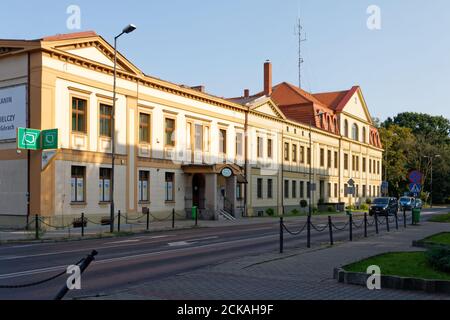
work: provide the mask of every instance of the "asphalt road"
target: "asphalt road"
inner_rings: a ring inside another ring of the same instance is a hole
[[[0,285],[18,285],[43,280],[61,272],[94,250],[98,251],[98,256],[82,277],[82,289],[69,292],[65,299],[94,296],[123,289],[131,286],[177,274],[247,255],[279,250],[279,222],[273,218],[263,223],[241,225],[237,222],[231,226],[198,229],[182,230],[122,238],[91,240],[71,242],[40,244],[6,245],[0,247]],[[65,284],[67,276],[64,276],[42,285],[19,289],[0,289],[0,299],[13,300],[19,299],[32,300],[51,300]],[[292,236],[284,232],[285,249],[295,248],[306,249],[306,230],[299,236]],[[312,246],[316,247],[329,242],[328,229],[320,233],[312,229]],[[286,226],[293,231],[297,231],[305,225],[305,218],[286,219]],[[349,231],[334,231],[334,241],[348,241]],[[313,217],[313,223],[319,230],[327,224],[327,217]],[[423,212],[425,218],[437,213],[448,212],[448,209],[434,209]],[[346,216],[332,219],[341,228],[347,221]],[[363,228],[354,230],[354,238],[363,237]],[[375,234],[375,229],[372,225],[369,229],[369,236]],[[355,224],[360,224],[363,217],[359,216],[355,218]],[[386,225],[380,225],[380,232],[386,232]],[[395,229],[395,223],[390,228]]]

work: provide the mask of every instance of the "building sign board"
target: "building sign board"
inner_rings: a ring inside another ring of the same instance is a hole
[[[0,141],[15,140],[17,137],[17,128],[22,127],[26,127],[26,116],[27,94],[27,89],[26,85],[17,86],[4,88],[0,88]]]
[[[40,150],[41,148],[41,131],[39,130],[24,128],[18,128],[17,131],[17,148],[19,149],[34,150]]]

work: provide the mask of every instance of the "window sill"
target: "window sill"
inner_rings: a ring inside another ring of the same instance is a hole
[[[139,201],[138,204],[141,205],[149,205],[152,203],[149,201]]]
[[[70,205],[73,206],[85,206],[88,204],[85,202],[71,202]]]
[[[165,204],[168,205],[174,205],[177,203],[174,201],[165,201]]]
[[[109,205],[112,203],[109,201],[101,201],[100,200],[99,205],[104,206]]]

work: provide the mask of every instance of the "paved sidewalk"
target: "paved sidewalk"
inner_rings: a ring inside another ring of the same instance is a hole
[[[151,300],[201,300],[205,299],[218,300],[248,300],[292,300],[320,299],[333,300],[371,300],[390,299],[397,300],[450,299],[450,296],[429,294],[421,292],[416,292],[385,289],[378,291],[370,291],[363,287],[341,284],[333,279],[333,269],[375,255],[387,252],[408,251],[415,251],[422,250],[411,246],[413,240],[421,239],[436,233],[450,230],[450,224],[427,223],[417,226],[410,226],[405,230],[396,231],[371,238],[341,244],[334,247],[311,250],[291,251],[279,256],[276,252],[255,256],[250,256],[235,260],[221,263],[213,266],[151,282],[107,295],[101,295],[95,299],[114,300],[140,299]]]

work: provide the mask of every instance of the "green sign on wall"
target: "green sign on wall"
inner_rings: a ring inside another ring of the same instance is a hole
[[[58,129],[53,129],[49,130],[46,130],[42,131],[42,149],[45,150],[49,150],[58,149]]]
[[[22,128],[18,128],[17,139],[17,145],[18,149],[35,150],[51,150],[58,149],[58,129],[44,130],[42,131],[34,129]]]
[[[40,150],[41,148],[41,131],[39,130],[24,128],[18,128],[17,139],[18,149],[35,150]]]

